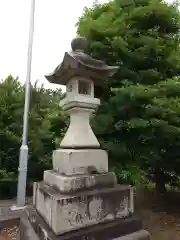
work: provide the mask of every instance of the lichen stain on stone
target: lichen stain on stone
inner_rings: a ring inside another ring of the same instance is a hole
[[[89,207],[88,205],[89,209],[90,217],[92,220],[93,218],[97,220],[100,220],[102,217],[102,210],[103,200],[99,198],[96,198],[92,199],[89,203]]]

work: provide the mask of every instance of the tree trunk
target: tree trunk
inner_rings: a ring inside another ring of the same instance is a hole
[[[155,186],[156,194],[162,194],[166,193],[167,189],[166,191],[164,175],[163,171],[160,170],[162,169],[157,169],[159,168],[155,169],[155,184],[156,184]]]

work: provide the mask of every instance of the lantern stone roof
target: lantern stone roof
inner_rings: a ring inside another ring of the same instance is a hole
[[[80,76],[81,77],[88,78],[92,80],[93,80],[95,85],[103,85],[108,78],[115,74],[117,70],[120,67],[116,66],[110,66],[106,65],[103,61],[92,58],[91,56],[86,54],[85,52],[87,48],[87,39],[83,37],[76,37],[76,38],[72,40],[71,45],[72,51],[68,53],[69,52],[65,52],[65,53],[62,63],[56,67],[56,68],[51,74],[47,75],[45,75],[46,79],[51,83],[53,83],[63,85],[67,85],[68,81],[74,77]]]

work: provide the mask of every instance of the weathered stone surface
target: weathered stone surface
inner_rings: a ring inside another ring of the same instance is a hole
[[[70,53],[66,52],[65,53],[62,63],[56,67],[56,68],[52,73],[45,76],[48,81],[52,83],[67,85],[68,82],[72,77],[77,76],[90,77],[94,80],[97,85],[103,85],[108,77],[113,76],[111,75],[115,74],[119,67],[117,66],[110,66],[106,65],[103,61],[95,59],[88,55],[83,52],[87,50],[84,48],[86,44],[87,46],[87,42],[86,38],[78,37],[72,40],[72,42],[71,47],[72,45],[72,50]]]
[[[75,94],[73,90],[72,92],[68,93],[66,97],[60,102],[60,106],[65,110],[75,107],[82,107],[82,103],[83,105],[83,107],[89,108],[93,110],[94,109],[96,109],[99,104],[100,106],[100,99],[92,97],[91,95],[85,95]],[[70,80],[73,81],[73,80],[74,79]]]
[[[115,174],[112,172],[105,173],[99,174],[95,174],[87,175],[89,174],[79,175],[74,175],[70,176],[62,175],[58,173],[53,170],[46,170],[48,171],[44,171],[44,182],[51,186],[52,186],[58,190],[63,193],[69,193],[82,190],[97,188],[108,187],[113,187],[117,182]]]
[[[105,188],[100,190],[96,190],[86,191],[70,195],[61,194],[55,189],[42,182],[34,184],[34,204],[37,210],[45,220],[49,226],[57,235],[70,231],[78,229],[100,223],[113,220],[117,218],[124,218],[131,215],[132,209],[131,202],[132,204],[130,193],[130,187],[118,185],[113,188]]]
[[[36,210],[32,208],[29,208],[27,212],[28,213],[28,217],[33,227],[41,240],[47,239],[48,240],[110,240],[121,239],[122,236],[127,237],[133,236],[133,233],[136,238],[132,238],[134,240],[148,240],[150,239],[146,237],[147,235],[143,232],[145,231],[141,231],[142,227],[141,222],[137,217],[130,217],[122,219],[119,218],[115,220],[110,222],[106,222],[91,226],[79,229],[80,230],[70,231],[61,235],[56,235],[48,226],[42,217],[38,214]],[[122,240],[131,240],[131,238],[124,239],[122,237]],[[138,234],[141,238],[137,238]],[[144,238],[141,237],[144,236]]]
[[[78,149],[85,148],[98,148],[101,146],[100,145],[94,133],[93,132],[91,127],[89,123],[90,116],[94,110],[94,105],[91,104],[92,101],[88,101],[90,102],[88,104],[87,101],[83,102],[72,102],[70,101],[69,103],[67,102],[63,109],[68,108],[67,112],[70,116],[70,124],[68,129],[63,139],[60,144],[61,149],[62,148],[73,148],[75,149],[80,148]],[[89,99],[90,100],[90,96]]]
[[[92,170],[98,173],[104,173],[108,172],[108,155],[106,151],[105,150],[97,149],[58,149],[53,152],[53,169],[61,174],[69,175],[80,174],[89,174],[93,173],[91,172]]]

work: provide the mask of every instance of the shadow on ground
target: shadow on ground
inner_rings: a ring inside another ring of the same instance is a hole
[[[149,191],[137,191],[136,198],[136,209],[143,221],[144,228],[148,230],[152,235],[152,240],[180,240],[180,193],[169,192],[163,195],[157,197],[153,192]]]

